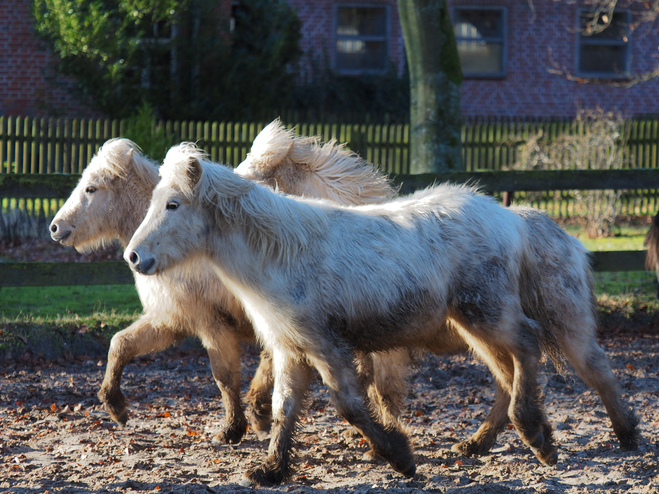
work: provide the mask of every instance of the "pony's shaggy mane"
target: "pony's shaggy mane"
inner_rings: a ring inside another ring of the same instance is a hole
[[[311,238],[321,232],[326,222],[323,216],[298,204],[297,201],[283,201],[279,195],[252,181],[239,176],[231,168],[205,160],[205,154],[193,143],[183,143],[170,149],[160,169],[161,183],[177,188],[190,201],[213,211],[216,224],[220,225],[228,222],[234,227],[242,228],[248,231],[248,244],[266,258],[281,260],[293,258],[308,243]],[[283,215],[297,219],[287,225],[271,219]],[[199,164],[199,168],[195,169],[195,162]]]
[[[85,170],[85,173],[109,180],[115,177],[126,179],[131,172],[135,173],[140,181],[148,184],[155,185],[158,181],[158,165],[142,154],[139,146],[130,140],[123,138],[116,138],[107,141],[98,151],[92,159],[89,165]]]
[[[317,190],[323,190],[329,199],[342,204],[353,205],[381,202],[395,196],[398,191],[390,182],[386,176],[345,146],[333,139],[322,145],[319,137],[296,137],[293,129],[286,129],[278,118],[263,129],[254,141],[249,156],[251,163],[262,177],[271,176],[277,167],[288,164],[307,174],[307,178],[313,182]]]

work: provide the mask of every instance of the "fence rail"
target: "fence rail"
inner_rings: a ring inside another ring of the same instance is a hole
[[[401,193],[408,193],[436,182],[448,180],[457,183],[471,182],[478,183],[488,192],[542,190],[550,187],[556,190],[570,189],[633,188],[649,187],[659,189],[659,170],[564,170],[552,172],[541,171],[458,173],[442,175],[397,175],[394,179],[401,187]],[[0,286],[100,285],[133,283],[133,278],[126,264],[120,261],[99,263],[0,263]],[[29,198],[38,197],[63,198],[69,195],[79,177],[75,175],[47,175],[9,174],[0,176],[0,197],[7,196]],[[592,263],[594,271],[635,271],[644,269],[645,251],[610,251],[592,253]]]
[[[134,284],[134,278],[127,264],[122,261],[107,261],[103,262],[77,263],[73,262],[18,262],[0,263],[0,287],[66,286],[87,285],[119,285]],[[626,271],[643,271],[646,251],[603,251],[591,253],[591,261],[594,271],[601,272]]]

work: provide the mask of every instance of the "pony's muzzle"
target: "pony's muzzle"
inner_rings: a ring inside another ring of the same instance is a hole
[[[68,228],[62,227],[57,221],[53,221],[49,228],[52,240],[59,242],[62,242],[68,238],[72,234],[72,230]]]
[[[134,250],[126,253],[125,256],[126,260],[129,262],[131,269],[141,274],[153,274],[156,261],[154,257],[145,257],[140,255],[138,251]]]

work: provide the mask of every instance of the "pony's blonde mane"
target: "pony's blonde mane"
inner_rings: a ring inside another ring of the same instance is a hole
[[[326,220],[314,210],[294,201],[283,200],[280,195],[252,181],[239,176],[229,167],[208,161],[205,159],[205,154],[192,143],[184,143],[170,149],[160,169],[162,183],[177,188],[187,199],[212,213],[217,224],[228,224],[233,228],[240,228],[246,231],[249,245],[265,258],[282,261],[293,257],[307,245],[311,238],[323,230]],[[281,217],[290,218],[290,221],[281,221]],[[199,164],[199,168],[195,170],[194,161]]]
[[[126,179],[133,172],[139,180],[154,187],[158,180],[158,165],[142,154],[140,148],[133,142],[128,139],[122,138],[116,138],[106,141],[93,158],[84,173],[96,176],[101,179],[110,180],[115,177]]]
[[[333,139],[323,145],[319,136],[309,137],[295,136],[294,130],[285,128],[278,118],[264,128],[255,139],[250,152],[248,160],[260,177],[266,178],[276,174],[276,168],[288,165],[301,174],[306,187],[312,189],[315,195],[346,205],[355,205],[381,202],[395,196],[398,192],[385,175],[355,153],[346,148],[345,144],[339,144]],[[240,173],[241,167],[236,170]]]

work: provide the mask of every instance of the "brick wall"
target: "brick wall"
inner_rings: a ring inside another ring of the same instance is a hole
[[[556,68],[563,68],[572,73],[576,72],[577,35],[574,31],[577,12],[573,1],[534,0],[535,14],[527,1],[519,0],[449,0],[450,5],[479,5],[506,6],[508,14],[508,69],[505,78],[465,79],[462,86],[462,108],[464,116],[534,116],[551,117],[574,116],[579,109],[599,106],[607,110],[618,110],[629,116],[645,113],[659,113],[659,78],[629,87],[600,84],[581,84],[549,71]],[[0,5],[0,114],[9,115],[84,117],[99,116],[67,90],[72,82],[54,76],[50,68],[55,60],[54,56],[35,35],[29,7],[31,0],[1,0]],[[389,5],[390,56],[392,65],[402,72],[405,58],[403,37],[398,17],[396,0],[371,0],[340,2],[336,0],[287,0],[303,22],[302,47],[307,65],[312,58],[321,63],[333,63],[333,18],[335,4],[370,4]],[[650,26],[643,26],[632,35],[632,72],[636,74],[647,72],[659,63],[659,33]]]
[[[0,115],[20,115],[37,117],[48,116],[75,117],[92,117],[100,115],[92,111],[90,107],[71,95],[68,89],[72,83],[64,78],[55,77],[51,68],[55,59],[53,54],[35,34],[30,9],[31,0],[1,0],[0,5]]]
[[[507,8],[508,19],[507,42],[508,63],[506,76],[502,78],[465,78],[462,87],[462,111],[465,116],[514,116],[562,117],[575,115],[580,109],[600,107],[606,110],[617,110],[628,116],[645,113],[659,113],[659,78],[630,87],[615,86],[608,84],[586,84],[573,81],[562,75],[552,74],[550,70],[563,69],[572,74],[576,73],[577,40],[576,25],[577,7],[573,1],[534,0],[535,13],[528,2],[520,0],[449,0],[450,6],[503,6]],[[309,60],[310,56],[333,63],[332,56],[334,6],[338,4],[385,4],[390,6],[390,54],[392,63],[402,72],[405,58],[403,37],[397,13],[397,2],[393,0],[368,0],[344,2],[337,0],[286,0],[297,12],[303,24],[302,48]],[[659,33],[646,24],[632,35],[632,74],[643,74],[659,64]]]

